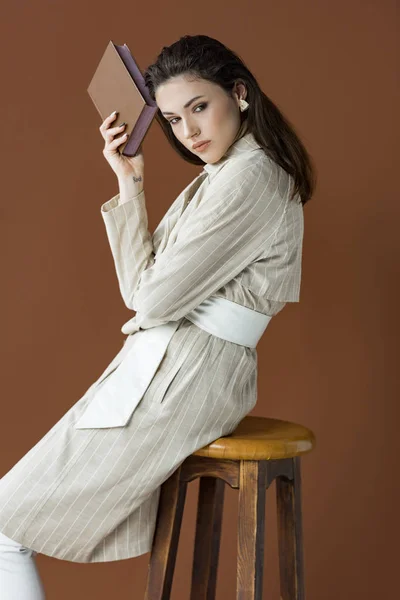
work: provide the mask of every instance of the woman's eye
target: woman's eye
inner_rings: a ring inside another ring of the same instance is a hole
[[[207,103],[203,103],[195,107],[194,111],[196,111],[198,107],[199,108],[205,108],[207,107]],[[169,119],[169,124],[174,125],[172,124],[176,124],[172,122],[177,120],[175,119],[180,119],[178,118],[174,118],[170,120]],[[201,110],[200,112],[202,112]]]

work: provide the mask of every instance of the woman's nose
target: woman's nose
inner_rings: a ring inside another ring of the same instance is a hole
[[[198,133],[198,129],[194,124],[188,123],[184,123],[183,129],[185,138],[189,140],[197,133]]]

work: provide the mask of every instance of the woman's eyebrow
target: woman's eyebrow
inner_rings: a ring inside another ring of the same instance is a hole
[[[196,100],[200,98],[204,97],[204,95],[199,95],[201,96],[196,96],[194,97],[186,103],[183,107],[183,108],[187,108],[188,107]],[[162,112],[163,115],[171,115],[176,113],[168,112]]]

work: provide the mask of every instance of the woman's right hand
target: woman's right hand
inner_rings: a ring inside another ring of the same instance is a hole
[[[116,113],[111,113],[103,122],[99,128],[102,136],[105,141],[105,145],[103,151],[104,156],[119,179],[122,180],[133,176],[137,182],[143,182],[144,174],[144,159],[142,146],[137,155],[133,157],[121,155],[117,147],[126,141],[127,134],[117,138],[113,137],[124,130],[125,123],[118,127],[110,128],[110,126],[116,117]]]

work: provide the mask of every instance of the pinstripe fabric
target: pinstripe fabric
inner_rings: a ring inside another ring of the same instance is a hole
[[[128,335],[125,343],[100,377],[29,452],[0,480],[0,532],[40,553],[75,562],[101,562],[125,559],[150,551],[154,532],[160,487],[188,455],[215,439],[232,431],[244,416],[252,410],[257,400],[257,349],[238,345],[214,336],[183,317],[212,293],[269,315],[276,315],[286,303],[299,301],[303,231],[302,204],[288,200],[292,182],[283,170],[268,159],[251,134],[246,134],[234,143],[219,163],[205,165],[203,170],[174,201],[152,236],[148,232],[144,192],[120,205],[118,194],[101,207],[123,302],[137,314],[121,327],[128,334],[172,320],[181,320],[159,368],[127,425],[117,428],[76,430],[73,426],[90,401],[94,391],[123,359],[129,350],[134,335]]]

